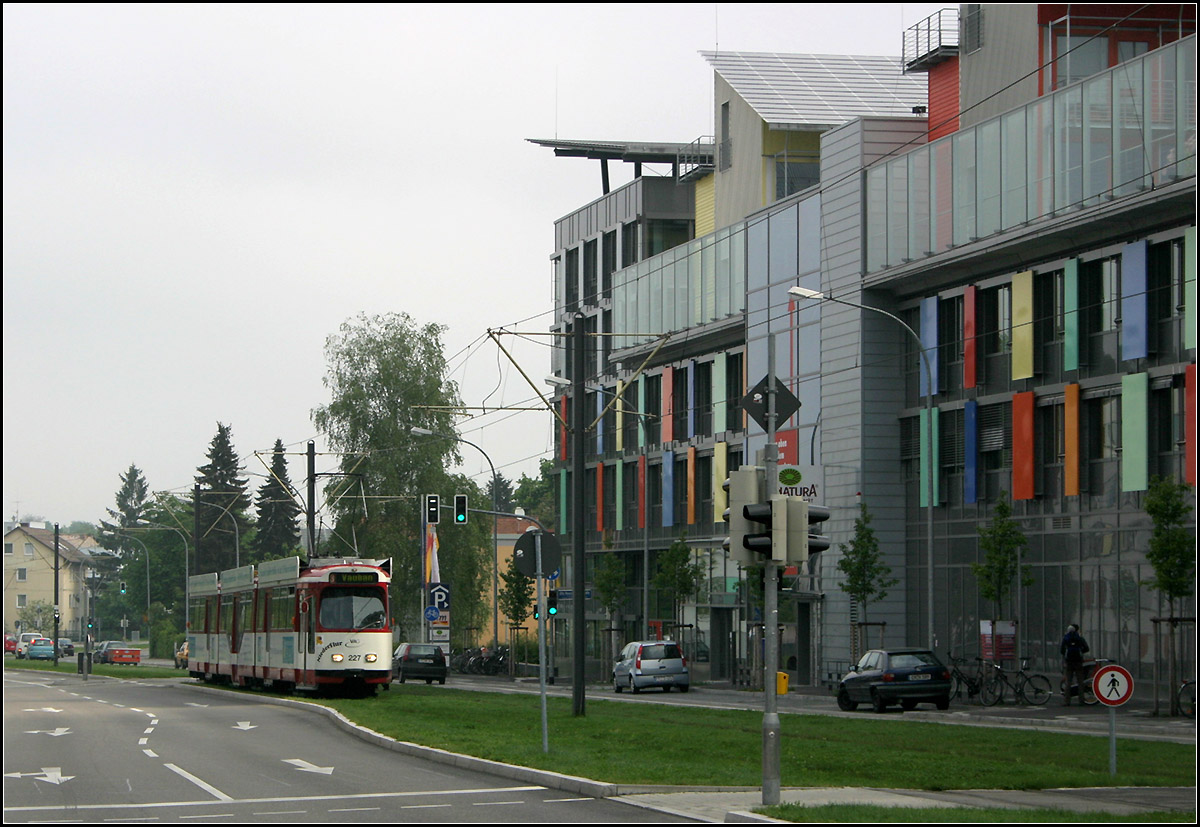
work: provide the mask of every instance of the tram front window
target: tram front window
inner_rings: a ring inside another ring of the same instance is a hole
[[[371,628],[384,628],[386,624],[386,608],[383,596],[385,591],[378,587],[343,587],[329,587],[322,592],[320,603],[319,620],[320,627],[327,630],[345,630]]]

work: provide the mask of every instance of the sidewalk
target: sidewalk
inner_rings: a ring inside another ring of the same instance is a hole
[[[1096,812],[1130,815],[1161,811],[1196,812],[1196,787],[1184,788],[1094,788],[1029,791],[1011,790],[964,790],[941,792],[863,788],[828,788],[784,789],[780,793],[781,802],[808,805],[847,804],[901,807],[1046,808],[1077,812]],[[633,793],[615,796],[617,800],[669,814],[693,818],[712,823],[771,822],[775,820],[750,812],[762,806],[761,790],[723,792],[693,791]]]

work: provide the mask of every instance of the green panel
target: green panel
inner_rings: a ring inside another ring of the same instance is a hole
[[[1079,370],[1079,324],[1078,301],[1078,259],[1070,259],[1065,264],[1064,277],[1064,370]]]
[[[926,425],[928,411],[922,409],[919,423],[920,431],[920,506],[925,507],[928,503],[928,496],[929,452],[927,448]],[[940,437],[939,430],[940,410],[935,406],[932,410],[933,436],[933,460],[935,469],[940,467]],[[940,501],[940,484],[939,475],[934,474],[933,483],[935,504]]]
[[[1197,324],[1196,305],[1197,270],[1196,227],[1192,226],[1185,233],[1185,269],[1184,274],[1185,282],[1184,286],[1185,298],[1185,349],[1196,349],[1196,328]]]
[[[643,450],[646,446],[646,429],[647,421],[646,399],[645,395],[646,387],[646,376],[641,376],[638,381],[637,404],[637,410],[643,415],[638,417],[639,421],[639,425],[637,429],[638,437],[638,448]]]
[[[1121,471],[1122,492],[1147,490],[1148,486],[1148,442],[1149,375],[1145,373],[1125,375],[1122,380],[1121,424],[1122,430]]]
[[[713,363],[711,386],[712,433],[716,434],[725,430],[727,414],[726,383],[726,363],[727,357],[722,353],[718,353]]]

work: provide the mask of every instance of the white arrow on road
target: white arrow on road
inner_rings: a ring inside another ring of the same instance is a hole
[[[208,708],[209,704],[205,704],[190,702],[185,702],[185,706],[186,705],[199,708]]]
[[[298,770],[329,775],[333,773],[334,767],[319,767],[309,762],[302,759],[281,759],[286,763],[294,765]]]
[[[40,772],[32,772],[24,773],[18,772],[10,773],[6,773],[4,777],[11,777],[15,778],[30,777],[56,784],[60,784],[67,780],[71,780],[75,776],[62,776],[60,767],[43,767]]]
[[[253,725],[248,721],[240,721],[231,728],[238,729],[243,731],[247,731],[251,729],[256,728],[257,725]]]
[[[60,727],[54,730],[32,731],[25,731],[26,734],[47,734],[53,737],[57,737],[66,734],[70,734],[71,730],[65,727]]]
[[[45,712],[58,713],[63,711],[62,709],[50,707],[43,707],[41,708],[27,708],[23,711],[32,712]]]

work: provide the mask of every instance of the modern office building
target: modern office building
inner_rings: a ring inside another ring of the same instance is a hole
[[[767,373],[772,342],[776,377],[802,404],[777,433],[784,463],[809,467],[829,508],[832,548],[785,578],[781,663],[797,684],[827,683],[848,664],[860,643],[854,633],[869,607],[871,643],[934,644],[942,653],[978,654],[980,620],[1017,620],[1016,646],[1041,669],[1057,668],[1057,643],[1067,622],[1081,623],[1095,651],[1149,675],[1154,658],[1155,619],[1166,609],[1147,587],[1145,492],[1154,474],[1195,483],[1195,40],[1193,6],[971,5],[938,14],[905,33],[902,59],[704,52],[714,71],[716,136],[679,146],[546,141],[558,154],[671,166],[669,176],[642,176],[596,200],[556,222],[554,262],[557,332],[579,321],[590,334],[583,404],[594,424],[585,441],[587,582],[602,554],[618,554],[626,565],[628,600],[614,619],[587,603],[588,675],[604,678],[610,627],[632,637],[666,632],[697,654],[697,679],[742,680],[755,665],[761,628],[753,578],[726,555],[723,481],[731,469],[754,462],[767,437],[739,403]],[[979,534],[1004,496],[1025,534],[1032,581],[997,613],[981,599],[970,564],[980,561]],[[839,548],[851,535],[862,502],[899,585],[870,607],[855,606],[840,588]],[[699,589],[681,598],[654,581],[660,554],[682,539],[701,573]],[[569,435],[563,430],[559,531],[571,533]],[[559,350],[554,374],[572,380],[569,353]]]

